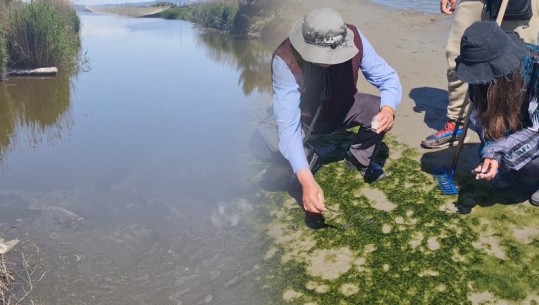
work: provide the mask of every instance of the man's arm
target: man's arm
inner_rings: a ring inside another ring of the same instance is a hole
[[[378,123],[377,133],[386,132],[392,128],[394,123],[394,116],[402,97],[402,87],[396,71],[381,57],[377,54],[373,47],[365,37],[360,32],[360,36],[363,46],[363,57],[360,68],[367,81],[379,90],[381,99],[380,112],[377,117]]]
[[[282,59],[276,56],[272,62],[272,71],[273,107],[279,134],[279,148],[284,157],[289,161],[294,173],[301,169],[309,168],[304,149],[300,123],[301,113],[299,105],[300,101],[300,94],[298,89],[298,85],[292,73]]]
[[[285,63],[278,56],[274,56],[272,63],[272,71],[273,107],[279,133],[279,148],[284,157],[288,160],[302,187],[303,195],[303,205],[305,210],[309,212],[318,213],[325,211],[323,192],[311,172],[305,154],[301,129],[301,111],[299,106],[300,100],[300,94],[298,89],[298,85],[292,73]]]

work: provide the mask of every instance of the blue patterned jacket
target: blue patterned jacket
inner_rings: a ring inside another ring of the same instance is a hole
[[[501,166],[508,170],[519,170],[533,159],[539,156],[539,104],[538,100],[539,94],[539,46],[530,44],[526,44],[527,52],[523,59],[521,71],[524,84],[525,92],[521,107],[522,129],[519,130],[500,139],[493,141],[486,140],[481,150],[481,158],[492,158],[497,160]]]

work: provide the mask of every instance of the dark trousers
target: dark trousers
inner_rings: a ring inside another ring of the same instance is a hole
[[[520,176],[527,179],[538,180],[539,180],[539,157],[535,157],[537,158],[533,159],[521,169],[517,172]]]
[[[355,94],[355,100],[349,111],[332,122],[315,122],[317,134],[324,134],[348,129],[354,127],[360,126],[355,143],[349,149],[350,153],[363,165],[369,165],[379,148],[384,137],[384,133],[377,134],[370,129],[370,125],[374,116],[378,114],[380,110],[380,97],[359,92]],[[278,130],[272,113],[268,113],[268,117],[259,125],[257,132],[250,143],[255,156],[274,156],[277,154],[281,157],[278,147]],[[324,106],[323,112],[326,107],[331,107],[330,104]],[[253,143],[258,143],[255,148]],[[260,143],[265,143],[262,148]],[[257,141],[256,137],[261,137]]]

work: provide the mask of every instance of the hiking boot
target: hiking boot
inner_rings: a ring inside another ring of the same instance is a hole
[[[380,165],[373,161],[371,163],[369,166],[362,165],[354,156],[347,152],[344,161],[345,166],[349,168],[358,170],[363,177],[366,183],[373,183],[385,177],[385,173]]]
[[[530,204],[535,205],[533,206],[538,206],[539,208],[539,189],[537,189],[532,195],[530,198]]]
[[[448,121],[442,129],[431,135],[422,140],[421,146],[425,148],[442,148],[447,147],[454,144],[459,140],[462,135],[462,129],[458,128],[456,122]]]

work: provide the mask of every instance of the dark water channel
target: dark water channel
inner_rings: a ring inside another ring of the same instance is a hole
[[[11,79],[0,87],[0,236],[9,239],[18,238],[22,241],[9,256],[10,261],[20,259],[22,252],[35,269],[33,289],[25,303],[52,304],[266,304],[255,279],[261,258],[266,249],[259,233],[262,225],[255,216],[261,203],[256,194],[258,165],[248,150],[248,139],[261,114],[269,104],[269,52],[260,41],[232,39],[225,35],[194,29],[190,23],[157,19],[135,19],[81,13],[83,46],[90,70],[73,77],[63,76],[50,79]]]

